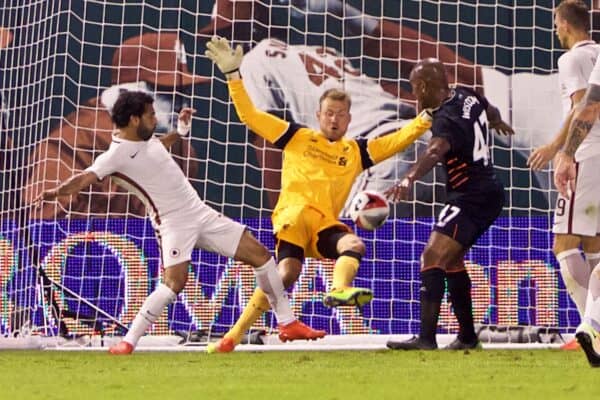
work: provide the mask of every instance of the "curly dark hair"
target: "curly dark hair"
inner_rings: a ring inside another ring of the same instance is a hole
[[[141,117],[145,110],[147,104],[153,104],[154,100],[148,93],[137,91],[125,91],[120,93],[116,101],[113,106],[111,116],[112,120],[118,128],[122,128],[128,125],[131,116],[136,116]]]

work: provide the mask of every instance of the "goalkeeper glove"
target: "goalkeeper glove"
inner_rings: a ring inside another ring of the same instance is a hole
[[[207,49],[204,54],[214,62],[222,73],[227,74],[238,71],[243,57],[243,51],[241,45],[238,45],[235,49],[232,49],[227,40],[222,37],[213,37],[206,45]]]

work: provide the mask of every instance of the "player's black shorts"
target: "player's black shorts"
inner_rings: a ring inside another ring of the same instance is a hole
[[[496,190],[486,192],[475,195],[467,194],[461,195],[448,201],[439,214],[433,230],[442,233],[454,239],[463,245],[464,248],[470,248],[477,240],[493,223],[500,214],[504,203],[504,192],[501,187]]]

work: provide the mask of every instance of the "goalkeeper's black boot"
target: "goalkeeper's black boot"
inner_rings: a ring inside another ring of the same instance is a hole
[[[445,347],[443,348],[446,350],[464,350],[477,349],[481,349],[481,344],[477,338],[474,339],[470,341],[464,341],[459,337],[458,336],[455,340]]]
[[[434,350],[438,348],[436,342],[423,339],[417,336],[405,341],[388,341],[386,345],[389,348],[395,350]]]

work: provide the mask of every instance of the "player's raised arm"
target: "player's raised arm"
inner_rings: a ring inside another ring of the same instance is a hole
[[[207,44],[207,49],[205,55],[214,62],[222,73],[226,76],[228,83],[229,91],[239,118],[244,123],[254,132],[272,143],[276,143],[286,132],[290,126],[289,123],[273,115],[256,108],[245,90],[239,70],[240,65],[243,57],[243,50],[239,45],[233,50],[225,38],[213,37]]]
[[[55,188],[43,191],[34,201],[33,203],[36,207],[40,205],[43,200],[53,200],[58,197],[63,196],[67,196],[79,193],[84,188],[94,183],[98,182],[98,177],[94,172],[88,171],[83,171],[76,174]]]
[[[415,164],[404,177],[400,182],[385,191],[385,194],[390,200],[395,202],[408,199],[415,182],[431,170],[437,163],[442,161],[444,157],[451,147],[450,143],[445,138],[439,137],[432,137],[429,142],[426,150],[419,158]]]
[[[187,137],[191,130],[192,114],[196,112],[196,110],[192,108],[186,107],[181,110],[179,114],[176,130],[163,135],[159,139],[163,144],[166,148],[170,148],[179,138]]]

